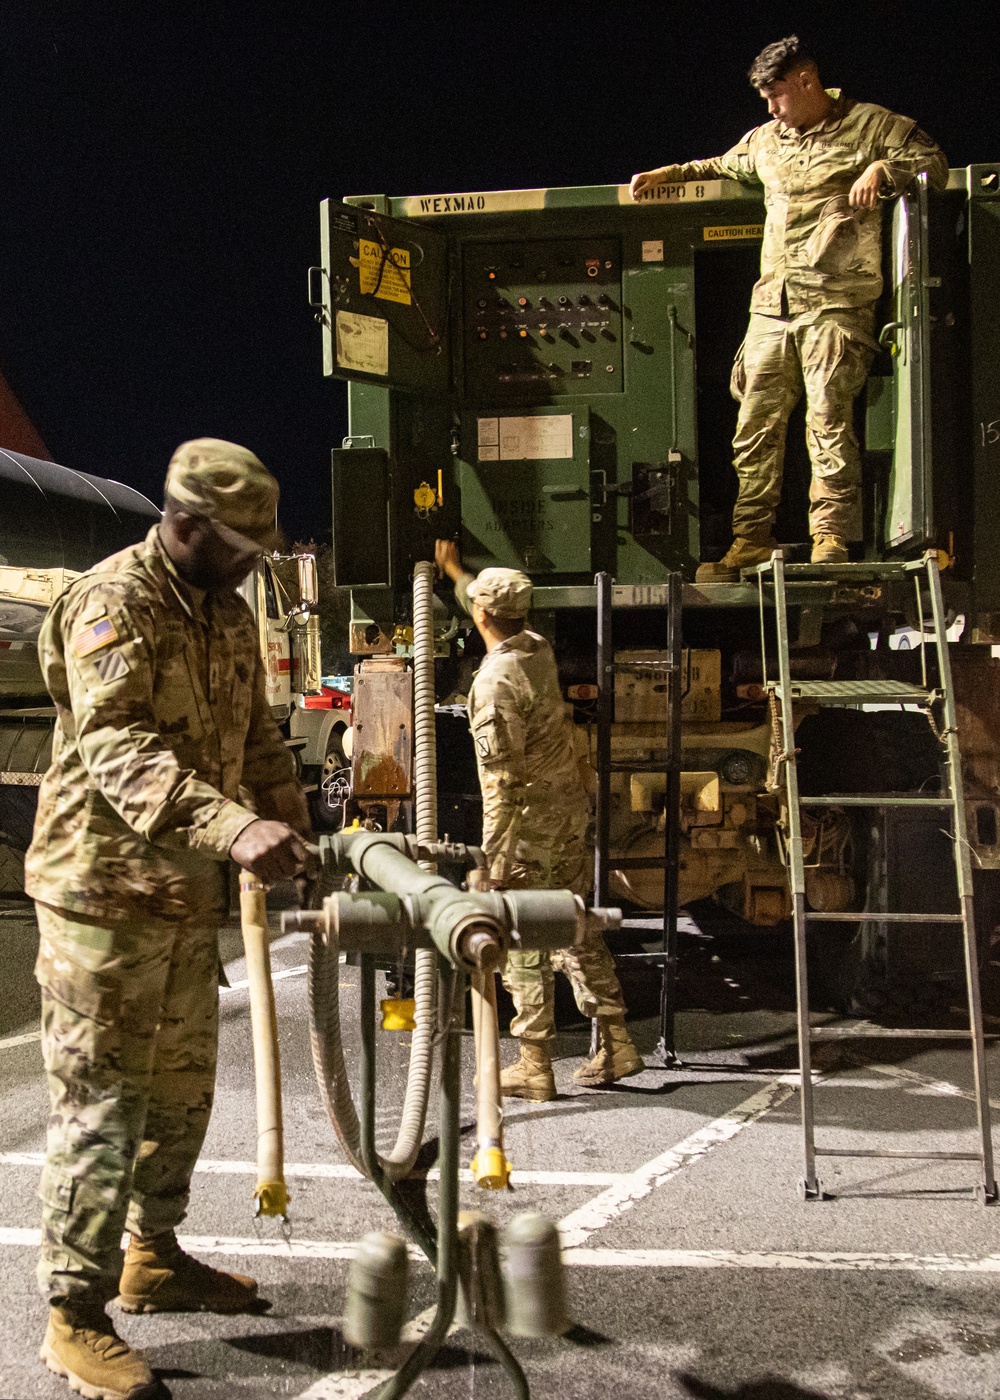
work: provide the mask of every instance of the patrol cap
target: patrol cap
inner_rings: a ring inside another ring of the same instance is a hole
[[[480,572],[468,589],[468,597],[491,615],[504,618],[518,618],[527,616],[531,604],[532,580],[521,571],[499,567],[490,567]]]
[[[200,438],[182,443],[171,457],[165,484],[165,495],[186,511],[211,520],[224,534],[230,531],[267,549],[275,547],[280,539],[275,520],[280,486],[250,449],[227,441],[213,438]]]

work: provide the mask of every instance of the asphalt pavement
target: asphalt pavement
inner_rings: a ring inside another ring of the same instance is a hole
[[[801,1158],[790,949],[785,936],[686,938],[678,1044],[688,1061],[678,1070],[651,1069],[610,1090],[579,1091],[570,1076],[589,1045],[589,1034],[561,983],[556,1102],[510,1103],[504,1125],[515,1190],[488,1194],[465,1181],[461,1203],[503,1222],[522,1210],[540,1210],[561,1225],[573,1326],[563,1339],[510,1340],[538,1400],[680,1400],[981,1400],[1000,1391],[999,1211],[972,1200],[976,1164],[824,1158],[822,1179],[832,1198],[819,1204],[800,1199]],[[395,1355],[363,1356],[346,1345],[340,1332],[350,1251],[363,1234],[396,1223],[378,1191],[347,1168],[321,1103],[309,1051],[305,937],[277,933],[272,952],[281,1046],[291,1229],[253,1221],[255,1126],[249,1007],[245,987],[223,992],[218,1099],[182,1231],[192,1251],[219,1266],[256,1274],[269,1309],[251,1317],[115,1315],[125,1336],[143,1349],[176,1400],[280,1395],[335,1400],[373,1396],[425,1326],[434,1300],[434,1273],[414,1259],[405,1343]],[[0,1349],[0,1400],[55,1400],[70,1393],[36,1358],[46,1313],[33,1277],[38,1225],[37,1185],[47,1108],[31,970],[36,933],[29,909],[0,906],[5,990],[0,1012],[0,1304],[8,1338]],[[822,1140],[854,1148],[974,1150],[971,1057],[960,1041],[856,1042],[824,1061],[815,1090]],[[514,1394],[483,1340],[455,1329],[435,1364],[410,1393],[454,1400]],[[379,1142],[394,1135],[408,1055],[407,1035],[380,1034]],[[654,974],[632,974],[626,985],[638,1044],[650,1056],[658,1034]],[[475,1130],[471,1039],[464,1043],[463,1162],[473,1155]],[[349,1065],[356,1045],[357,973],[345,966],[343,996]],[[233,984],[246,976],[235,926],[223,934],[223,956]],[[422,1165],[433,1166],[437,1115],[432,1101]],[[434,1209],[437,1184],[432,1173],[415,1187]],[[1000,1056],[991,1041],[988,1059],[1000,1104]]]

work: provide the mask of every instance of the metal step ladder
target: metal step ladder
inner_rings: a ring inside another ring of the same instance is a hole
[[[787,564],[779,551],[754,571],[759,594],[764,689],[771,703],[783,751],[778,755],[785,796],[784,831],[794,927],[804,1166],[802,1193],[806,1199],[824,1199],[815,1163],[818,1156],[974,1161],[979,1165],[975,1196],[984,1204],[997,1199],[993,1156],[973,904],[973,887],[945,612],[936,554],[908,563],[823,565]],[[967,1039],[971,1041],[979,1141],[979,1151],[908,1152],[816,1145],[811,1050],[817,1041],[876,1037]],[[812,920],[858,922],[861,916],[898,924],[953,924],[962,931],[970,1029],[962,1031],[878,1027],[863,1023],[853,1026],[813,1026],[810,1021],[806,931]],[[802,807],[939,808],[950,815],[959,914],[893,911],[822,913],[807,910],[801,811]],[[795,681],[791,675],[787,584],[820,580],[850,583],[909,582],[914,587],[919,631],[924,638],[924,598],[930,597],[929,636],[921,642],[922,685],[889,680]],[[934,796],[879,794],[799,796],[793,706],[798,701],[827,706],[859,707],[868,704],[911,704],[923,709],[941,745],[943,792]],[[778,678],[768,678],[766,606],[773,603]],[[928,685],[927,645],[936,653],[937,686]]]
[[[613,579],[606,571],[596,575],[597,628],[596,649],[598,694],[596,720],[596,761],[597,773],[595,864],[595,901],[609,902],[609,875],[612,870],[651,868],[664,870],[663,918],[625,917],[622,927],[629,932],[650,932],[659,927],[662,945],[655,951],[636,953],[614,953],[616,962],[643,963],[661,967],[660,1031],[653,1063],[664,1068],[677,1064],[675,1037],[678,961],[678,863],[681,750],[681,633],[682,577],[672,572],[661,590],[666,615],[664,632],[666,662],[656,661],[655,670],[666,674],[667,693],[664,759],[650,762],[615,762],[612,758],[612,731],[615,709],[615,675],[622,669],[633,673],[640,662],[619,666],[614,661],[613,618]],[[665,776],[665,844],[663,857],[610,856],[611,792],[612,772],[662,772]],[[591,1053],[598,1053],[596,1021]]]

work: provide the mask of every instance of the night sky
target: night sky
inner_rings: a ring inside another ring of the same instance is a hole
[[[159,500],[166,461],[179,440],[204,434],[232,438],[254,448],[283,483],[282,520],[291,536],[322,538],[329,530],[329,450],[346,432],[346,389],[322,378],[319,333],[306,303],[306,268],[318,259],[318,201],[325,196],[613,183],[666,161],[719,154],[767,114],[744,74],[762,45],[791,31],[807,35],[818,49],[824,82],[919,119],[957,165],[1000,158],[1000,103],[997,96],[998,33],[993,6],[868,0],[863,3],[635,3],[631,0],[439,5],[420,3],[224,3],[220,0],[121,0],[117,3],[4,0],[0,41],[0,366],[58,462],[129,482]]]

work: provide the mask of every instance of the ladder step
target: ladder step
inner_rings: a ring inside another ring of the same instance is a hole
[[[788,693],[791,700],[812,700],[820,704],[839,705],[852,705],[868,703],[912,703],[926,706],[941,696],[920,686],[894,680],[853,680],[849,681],[792,681]],[[768,688],[782,698],[780,688],[772,683]]]
[[[951,797],[920,797],[900,796],[892,794],[870,794],[805,796],[799,795],[800,806],[892,807],[901,808],[952,808],[955,800]]]
[[[905,562],[880,562],[843,563],[839,564],[784,563],[784,573],[787,578],[798,578],[811,577],[818,581],[833,578],[851,579],[855,581],[893,579],[902,579],[915,570]],[[744,571],[752,576],[758,574],[767,582],[766,574],[771,571],[771,562]],[[922,561],[915,561],[922,572],[924,568]]]
[[[677,966],[678,958],[661,952],[635,953],[613,953],[615,962],[626,961],[639,961],[657,964],[664,966],[668,965]]]
[[[865,911],[824,913],[813,911],[806,911],[804,916],[807,921],[871,922],[900,923],[953,923],[960,924],[964,922],[964,916],[960,914],[906,913],[891,913],[871,910]]]
[[[634,761],[612,761],[608,766],[608,772],[644,772],[666,774],[670,771],[665,760],[636,760]]]
[[[972,1039],[972,1030],[948,1030],[913,1028],[899,1028],[860,1025],[848,1027],[818,1026],[810,1028],[810,1040],[826,1040],[876,1038],[895,1038]]]
[[[882,1158],[908,1160],[963,1161],[981,1161],[981,1154],[974,1152],[944,1151],[933,1151],[923,1152],[887,1149],[846,1149],[822,1147],[816,1146],[813,1151],[818,1156],[849,1158]]]

